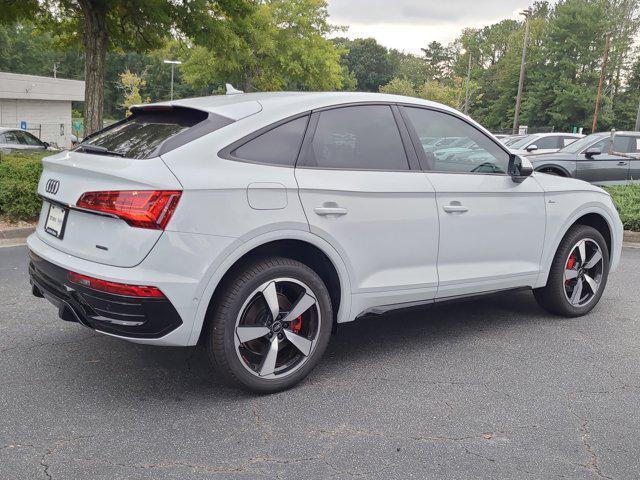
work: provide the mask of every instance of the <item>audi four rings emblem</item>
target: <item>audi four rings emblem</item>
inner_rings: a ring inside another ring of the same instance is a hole
[[[59,180],[49,179],[46,184],[46,189],[45,187],[46,192],[54,195],[57,194],[58,190],[59,190],[60,182]]]

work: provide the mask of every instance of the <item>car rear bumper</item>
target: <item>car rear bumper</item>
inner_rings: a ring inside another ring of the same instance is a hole
[[[98,291],[69,282],[67,275],[69,271],[43,259],[30,250],[29,273],[33,294],[47,299],[58,308],[58,314],[63,320],[79,322],[83,325],[108,334],[138,339],[152,339],[164,336],[181,326],[183,322],[175,308],[168,299],[130,297]]]

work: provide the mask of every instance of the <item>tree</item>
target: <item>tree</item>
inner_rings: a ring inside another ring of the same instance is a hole
[[[7,23],[22,19],[37,21],[41,27],[50,31],[64,42],[77,42],[83,46],[85,58],[85,132],[88,134],[102,128],[106,55],[110,49],[141,51],[159,47],[170,32],[180,31],[199,40],[204,37],[220,39],[225,29],[225,23],[246,14],[248,10],[248,0],[196,0],[180,3],[169,0],[138,0],[134,2],[127,0],[49,0],[45,1],[29,0],[24,1],[0,0],[0,9],[3,13],[1,21]]]
[[[124,92],[124,99],[122,106],[127,110],[127,114],[129,114],[128,110],[132,105],[141,104],[142,102],[142,97],[139,90],[147,83],[142,78],[128,70],[127,70],[119,75],[120,81],[120,87]]]
[[[380,92],[383,93],[401,95],[413,97],[416,97],[417,95],[416,91],[412,82],[406,79],[396,77],[387,84],[380,87]]]
[[[375,39],[371,38],[350,40],[343,38],[338,38],[333,40],[339,48],[345,51],[341,59],[347,67],[354,75],[357,81],[358,90],[365,91],[377,91],[381,86],[387,84],[395,76],[398,64],[398,57],[392,54],[383,46],[377,43]]]
[[[452,58],[450,50],[442,45],[440,42],[432,41],[427,47],[421,49],[423,53],[425,61],[427,65],[428,73],[433,80],[440,80],[447,76],[450,72],[451,62]]]
[[[186,53],[186,57],[182,69],[185,79],[194,87],[211,89],[230,82],[246,91],[259,90],[333,90],[341,88],[346,79],[340,64],[340,51],[325,37],[335,29],[328,22],[327,6],[325,0],[266,0],[257,5],[251,14],[234,25],[233,41],[224,45],[197,46]]]

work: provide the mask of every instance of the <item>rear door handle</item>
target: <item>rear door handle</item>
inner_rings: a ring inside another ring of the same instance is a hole
[[[456,204],[453,204],[449,205],[445,205],[443,206],[443,210],[448,213],[464,213],[468,211],[468,208],[464,206],[459,204],[455,205]]]
[[[629,164],[625,161],[619,161],[618,164],[618,166],[625,166]]]
[[[347,215],[347,209],[340,207],[318,207],[313,210],[317,215],[324,216],[334,215],[338,216]]]

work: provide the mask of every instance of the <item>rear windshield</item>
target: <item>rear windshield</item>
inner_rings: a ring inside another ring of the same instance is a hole
[[[140,110],[136,111],[126,119],[99,132],[89,137],[78,146],[75,150],[91,153],[122,156],[128,158],[143,159],[158,155],[161,145],[166,141],[206,120],[210,116],[205,112],[187,108],[173,107],[166,111],[150,111]],[[97,151],[91,151],[91,146],[107,149],[103,152]]]

